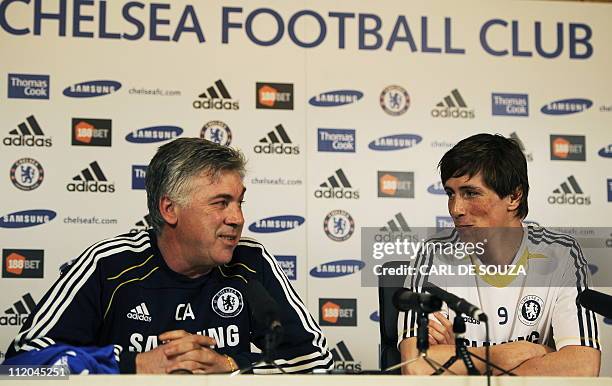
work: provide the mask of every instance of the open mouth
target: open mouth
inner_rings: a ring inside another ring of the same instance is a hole
[[[225,235],[221,235],[218,237],[224,240],[231,241],[235,241],[237,240],[237,236]]]

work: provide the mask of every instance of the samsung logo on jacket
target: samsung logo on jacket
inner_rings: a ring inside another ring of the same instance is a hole
[[[285,231],[293,229],[299,226],[304,223],[305,219],[301,216],[289,215],[282,215],[280,216],[270,217],[258,220],[254,222],[250,225],[248,229],[252,232],[259,233],[272,233]]]
[[[310,274],[311,276],[321,278],[332,278],[344,276],[352,274],[357,272],[361,270],[365,266],[365,262],[358,260],[339,260],[322,264],[315,267],[311,269]]]

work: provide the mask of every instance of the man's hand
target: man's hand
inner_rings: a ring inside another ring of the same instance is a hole
[[[197,374],[207,374],[228,372],[238,367],[232,358],[221,355],[210,348],[216,344],[214,339],[206,336],[194,334],[190,334],[183,330],[177,330],[164,333],[158,337],[164,343],[153,350],[147,352],[141,353],[136,356],[136,373],[169,373],[175,370],[184,369]]]
[[[455,342],[452,323],[440,312],[434,312],[433,314],[437,321],[435,321],[430,319],[428,323],[429,329],[429,341],[430,345],[443,344],[454,345]]]

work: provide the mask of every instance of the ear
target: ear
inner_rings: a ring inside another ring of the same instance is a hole
[[[507,205],[507,210],[510,212],[516,211],[520,205],[523,194],[522,189],[519,187],[512,193],[506,197],[508,206]]]
[[[166,196],[163,196],[159,202],[159,210],[166,223],[170,225],[175,225],[178,221],[177,211],[177,207],[176,203]]]

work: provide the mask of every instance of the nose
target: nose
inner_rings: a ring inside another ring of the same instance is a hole
[[[462,199],[456,195],[453,195],[455,196],[449,198],[448,203],[448,207],[449,213],[453,219],[457,219],[465,215],[465,207],[464,207]]]
[[[225,224],[236,227],[241,227],[244,223],[244,217],[241,208],[239,204],[232,204],[227,207],[228,214],[225,219]]]

